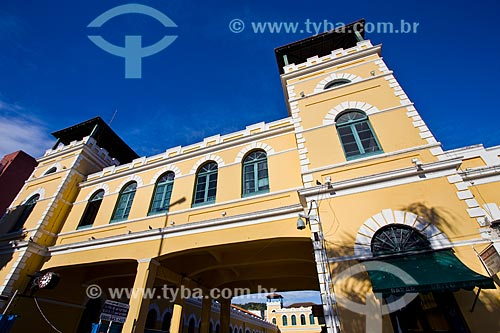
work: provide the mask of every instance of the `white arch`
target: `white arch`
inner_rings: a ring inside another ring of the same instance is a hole
[[[45,195],[45,189],[41,187],[32,192],[27,196],[25,198],[22,203],[23,204],[32,197],[37,194],[39,195],[39,199],[37,200],[41,200],[44,199]]]
[[[163,319],[159,317],[160,313],[160,311],[159,306],[155,303],[150,303],[149,307],[148,312],[151,310],[153,310],[157,313],[156,314],[157,321],[161,321]]]
[[[173,314],[172,313],[172,309],[169,307],[167,307],[163,312],[161,316],[161,321],[163,321],[163,319],[167,313]]]
[[[327,113],[323,121],[323,125],[333,124],[335,123],[335,119],[339,113],[347,109],[358,109],[364,111],[368,116],[379,112],[378,108],[370,104],[365,102],[355,101],[344,101],[333,108]]]
[[[320,92],[324,90],[325,90],[325,86],[330,82],[337,79],[346,79],[351,81],[352,82],[357,82],[362,80],[362,78],[356,75],[348,73],[332,73],[317,84],[314,90],[314,93]]]
[[[84,201],[86,201],[90,200],[90,197],[95,194],[98,190],[104,190],[104,195],[108,195],[109,193],[109,187],[107,184],[103,183],[101,183],[92,190],[86,197]]]
[[[191,313],[187,319],[186,322],[187,325],[189,325],[190,320],[193,319],[194,321],[194,323],[195,327],[199,327],[198,322],[198,320],[195,314],[193,313]]]
[[[195,174],[199,167],[204,163],[208,161],[214,161],[217,163],[218,167],[219,168],[223,166],[224,166],[224,162],[222,158],[217,155],[209,154],[198,160],[193,167],[190,172],[190,174]]]
[[[170,164],[160,169],[152,178],[149,184],[152,185],[156,183],[159,177],[169,171],[170,171],[174,172],[175,176],[175,177],[179,177],[182,175],[180,170],[177,166]]]
[[[128,183],[132,181],[134,181],[137,183],[137,187],[139,187],[143,185],[143,181],[142,180],[139,176],[135,175],[133,175],[128,177],[116,188],[115,193],[116,193],[120,192],[123,187]]]
[[[257,149],[261,149],[265,151],[267,155],[268,156],[273,155],[275,152],[273,148],[269,145],[264,143],[259,142],[255,142],[249,145],[240,150],[235,159],[235,163],[240,163],[245,156],[249,151]]]
[[[354,251],[355,255],[372,256],[371,247],[371,241],[373,236],[378,229],[390,224],[403,224],[412,227],[416,229],[425,235],[433,249],[441,248],[444,246],[450,246],[451,244],[447,236],[434,225],[426,221],[422,218],[413,213],[409,212],[389,209],[385,209],[379,213],[374,215],[367,219],[359,229],[355,239]]]

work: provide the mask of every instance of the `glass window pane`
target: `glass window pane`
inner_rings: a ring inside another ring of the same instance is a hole
[[[217,184],[217,173],[218,167],[215,162],[211,162],[201,167],[198,174],[195,189],[195,193],[193,201],[194,205],[195,204],[206,202],[215,201],[216,192]]]
[[[263,151],[260,150],[249,153],[244,160],[243,165],[243,194],[248,194],[269,189],[269,185],[267,165],[267,154]]]

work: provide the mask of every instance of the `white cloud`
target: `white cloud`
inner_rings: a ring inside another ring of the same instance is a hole
[[[11,153],[15,151],[22,150],[36,158],[42,156],[46,149],[50,148],[54,140],[49,136],[47,128],[39,121],[35,117],[25,115],[26,111],[23,107],[17,104],[7,103],[0,100],[0,110],[2,113],[0,116],[0,158],[6,154]]]

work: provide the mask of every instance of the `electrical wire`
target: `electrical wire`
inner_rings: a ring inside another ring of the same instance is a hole
[[[48,320],[48,319],[44,314],[40,307],[38,302],[36,298],[34,297],[33,297],[35,304],[43,318],[56,332],[61,333],[63,332],[59,330]]]

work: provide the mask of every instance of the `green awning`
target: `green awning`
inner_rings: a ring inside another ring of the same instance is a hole
[[[435,291],[456,291],[462,289],[472,290],[475,286],[484,289],[496,289],[492,279],[479,274],[473,271],[463,264],[454,254],[451,249],[431,252],[410,254],[394,257],[380,258],[369,261],[370,267],[368,271],[372,284],[374,293],[391,294],[398,294],[410,292],[425,293]]]

